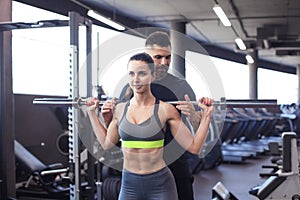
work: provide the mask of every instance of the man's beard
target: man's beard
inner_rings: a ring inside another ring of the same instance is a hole
[[[164,77],[166,75],[169,68],[169,66],[165,65],[159,65],[161,66],[157,67],[156,72],[156,79],[160,79]]]

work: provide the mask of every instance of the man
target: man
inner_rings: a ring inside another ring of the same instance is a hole
[[[170,39],[167,33],[159,31],[157,31],[148,36],[145,43],[146,51],[154,60],[156,67],[156,79],[151,85],[151,91],[155,97],[163,101],[180,101],[176,106],[183,116],[188,118],[189,120],[182,119],[187,122],[190,121],[194,130],[197,130],[200,119],[199,115],[197,115],[193,104],[189,103],[190,100],[195,101],[196,97],[191,87],[186,80],[176,77],[168,72],[171,60],[171,51],[172,51]],[[176,182],[177,190],[179,199],[184,200],[193,200],[193,177],[188,162],[188,154],[174,139],[168,127],[164,145],[166,146],[164,157],[165,160],[173,174]],[[122,91],[120,97],[124,99],[129,99],[131,96],[127,85]]]

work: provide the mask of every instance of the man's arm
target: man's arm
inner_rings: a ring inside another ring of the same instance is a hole
[[[196,97],[195,93],[192,88],[189,84],[185,79],[177,79],[177,83],[179,83],[176,85],[177,89],[177,94],[180,100],[180,104],[177,105],[177,108],[182,111],[180,112],[185,115],[187,119],[185,120],[188,120],[193,128],[194,132],[198,129],[199,124],[200,120],[200,116],[199,114],[200,112],[199,107],[189,102],[192,101],[196,101]]]
[[[189,102],[192,100],[190,98],[188,94],[184,95],[185,101],[179,101],[177,106],[175,107],[180,110],[181,110],[181,113],[185,115],[187,117],[191,124],[193,128],[194,132],[198,129],[200,121],[200,117],[199,110],[196,110],[195,105]]]
[[[108,127],[112,120],[113,112],[116,102],[116,98],[111,99],[113,100],[109,100],[104,103],[101,110],[101,116],[106,126],[107,127]],[[130,99],[131,98],[133,94],[131,89],[129,85],[130,84],[126,84],[123,88],[119,96],[119,99],[122,100],[126,101]]]

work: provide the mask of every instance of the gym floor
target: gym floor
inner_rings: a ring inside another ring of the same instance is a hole
[[[258,174],[263,173],[271,173],[272,168],[262,168],[263,165],[276,165],[271,162],[272,157],[269,153],[264,153],[266,154],[260,155],[254,159],[248,159],[243,163],[223,163],[215,168],[213,169],[200,171],[198,174],[194,175],[194,186],[195,200],[212,200],[212,188],[220,181],[224,185],[226,189],[230,192],[239,200],[259,200],[254,196],[248,193],[254,186],[259,186],[265,182],[269,177],[262,177]],[[299,138],[297,143],[298,147],[298,160],[300,160],[300,142]]]
[[[271,165],[271,156],[267,155],[262,155],[258,158],[254,159],[247,159],[245,163],[223,163],[219,166],[213,169],[201,171],[197,174],[193,176],[195,177],[194,184],[195,200],[207,200],[212,199],[212,189],[219,180],[237,199],[242,200],[249,200],[258,199],[249,194],[249,190],[253,187],[261,184],[267,179],[259,177],[259,173],[264,172],[269,172],[268,169],[262,169],[262,165]]]

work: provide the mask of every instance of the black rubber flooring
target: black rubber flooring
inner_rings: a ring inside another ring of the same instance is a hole
[[[262,168],[262,165],[271,165],[271,156],[267,155],[262,155],[257,158],[253,159],[248,159],[243,163],[223,163],[215,168],[214,169],[204,170],[200,171],[198,174],[194,175],[194,194],[195,200],[212,200],[212,188],[220,181],[237,199],[242,200],[249,200],[258,199],[254,196],[249,194],[249,190],[255,186],[261,185],[267,178],[263,178],[259,176],[259,173],[265,172],[269,172],[270,169],[267,170]]]

